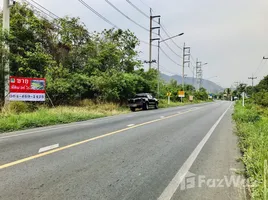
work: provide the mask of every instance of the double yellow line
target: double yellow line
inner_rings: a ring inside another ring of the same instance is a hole
[[[172,115],[162,118],[154,120],[139,124],[126,128],[122,129],[112,132],[102,135],[88,139],[78,142],[68,145],[52,150],[38,154],[28,157],[15,161],[5,164],[1,165],[0,168],[1,169],[7,168],[13,166],[38,158],[55,153],[63,150],[67,149],[83,144],[99,139],[109,136],[126,131],[132,129],[142,126],[146,125],[160,121],[171,118],[197,110],[202,108],[204,107],[200,107],[198,108],[187,110],[187,111]]]

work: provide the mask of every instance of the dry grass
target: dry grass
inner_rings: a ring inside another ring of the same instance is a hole
[[[74,122],[109,116],[116,115],[129,112],[127,108],[121,107],[119,105],[110,103],[104,103],[98,104],[92,103],[88,103],[88,105],[78,106],[61,106],[53,108],[48,108],[43,106],[39,107],[36,111],[32,112],[21,112],[17,113],[12,111],[8,109],[0,113],[0,133],[3,132],[19,130],[28,128],[39,127],[51,125]]]

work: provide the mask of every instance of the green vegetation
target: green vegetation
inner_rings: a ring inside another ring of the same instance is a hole
[[[268,160],[268,75],[261,80],[258,85],[254,87],[248,86],[245,84],[239,84],[235,91],[233,93],[238,96],[240,96],[242,92],[245,92],[249,98],[246,98],[245,107],[242,107],[242,103],[240,101],[236,103],[235,107],[235,111],[233,117],[237,125],[238,136],[240,137],[240,147],[243,154],[242,159],[245,165],[246,171],[246,176],[249,180],[249,183],[253,186],[250,189],[250,196],[254,199],[258,200],[260,199],[264,199],[264,179],[268,183],[268,169],[264,170],[264,162]],[[268,188],[266,190],[268,193]],[[267,183],[266,187],[268,187]]]
[[[267,177],[264,176],[264,164],[265,160],[268,160],[268,112],[267,108],[256,105],[249,101],[246,102],[246,106],[242,108],[242,104],[240,101],[236,103],[233,118],[236,122],[238,135],[240,139],[239,144],[241,151],[243,154],[242,160],[245,165],[246,173],[246,177],[248,178],[250,185],[253,185],[249,189],[250,196],[254,199],[258,200],[260,199],[264,199],[264,177],[268,183],[268,168],[267,171]]]
[[[72,105],[77,101],[85,99],[123,104],[136,93],[147,92],[156,95],[157,91],[157,81],[158,73],[154,68],[145,72],[142,62],[138,59],[139,53],[137,50],[140,42],[136,36],[129,30],[113,29],[90,33],[79,18],[75,18],[65,17],[49,21],[36,15],[27,4],[18,3],[11,8],[10,34],[2,34],[0,38],[0,45],[4,42],[10,45],[10,53],[7,53],[2,45],[0,53],[3,58],[4,63],[1,63],[0,88],[0,98],[3,102],[3,94],[4,84],[3,76],[4,74],[3,65],[9,56],[10,64],[10,75],[25,77],[42,77],[46,78],[46,90],[55,105]],[[174,82],[167,84],[162,81],[160,99],[165,97],[166,93],[171,89],[175,96],[182,87]],[[196,93],[196,99],[205,100],[207,97],[206,90]],[[196,89],[190,85],[186,86],[186,94],[190,94],[194,95]]]
[[[119,105],[111,103],[99,103],[97,104],[91,101],[84,101],[79,104],[82,106],[59,106],[55,108],[49,108],[42,106],[37,107],[35,111],[32,111],[32,107],[23,102],[14,102],[10,104],[8,109],[0,113],[0,133],[4,132],[11,131],[19,130],[28,128],[39,127],[64,123],[68,123],[73,122],[86,120],[108,116],[125,113],[129,112],[127,107],[120,107]]]
[[[0,113],[0,133],[11,131],[21,130],[29,128],[41,127],[51,125],[68,123],[73,122],[81,121],[103,117],[126,113],[131,112],[127,106],[120,106],[119,104],[111,103],[106,103],[94,102],[90,100],[85,99],[85,100],[75,103],[79,106],[58,106],[54,108],[50,108],[44,105],[36,105],[31,103],[19,102],[11,102],[8,107]],[[189,102],[182,103],[177,101],[175,102],[171,101],[169,105],[167,104],[167,100],[160,100],[160,108],[164,108],[177,106],[181,106],[186,105],[191,103]],[[199,103],[203,101],[196,101],[193,103]]]
[[[56,108],[49,108],[50,103],[47,98],[46,104],[34,103],[12,102],[0,115],[0,132],[9,131],[41,126],[78,121],[111,115],[129,111],[126,108],[127,99],[132,97],[137,93],[148,92],[156,97],[158,72],[154,69],[145,71],[142,62],[138,59],[139,53],[137,49],[140,42],[136,36],[129,30],[113,29],[90,33],[79,18],[65,17],[49,21],[36,15],[26,3],[18,3],[11,7],[10,34],[4,33],[0,30],[0,55],[3,59],[0,65],[0,107],[3,103],[4,95],[4,74],[5,76],[4,65],[6,61],[10,60],[10,76],[46,78],[46,90]],[[173,80],[168,83],[161,81],[160,88],[160,99],[165,99],[167,91],[172,93],[172,103],[168,106],[166,101],[162,101],[160,107],[183,105],[177,95],[178,91],[183,89],[181,85]],[[208,100],[207,92],[203,87],[197,92],[192,85],[185,85],[186,95],[184,104],[187,103],[190,95],[194,96],[195,102]],[[3,46],[4,42],[11,48],[8,53]],[[35,82],[34,87],[39,87]]]

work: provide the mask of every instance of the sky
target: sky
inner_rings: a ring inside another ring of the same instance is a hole
[[[174,42],[181,47],[185,43],[187,47],[191,47],[191,53],[194,60],[198,58],[201,62],[209,64],[203,67],[203,78],[208,79],[212,77],[211,81],[215,82],[223,87],[230,87],[235,85],[235,82],[251,83],[248,77],[254,76],[258,77],[255,84],[268,74],[268,60],[262,60],[263,55],[268,57],[268,0],[164,0],[128,0],[149,15],[149,9],[151,6],[154,15],[161,15],[161,23],[166,29],[170,36],[176,35],[183,32],[183,36],[175,38]],[[85,24],[90,32],[112,28],[112,26],[97,16],[84,6],[77,0],[34,0],[60,17],[67,16],[76,17],[80,17],[81,21]],[[140,40],[149,42],[149,32],[141,28],[126,18],[109,5],[105,0],[83,0],[89,5],[121,29],[131,29]],[[129,17],[144,27],[149,28],[149,19],[144,16],[134,8],[125,0],[108,0]],[[169,75],[182,74],[182,67],[176,64],[169,59],[162,53],[160,53],[160,71]],[[149,44],[141,43],[137,50],[140,51],[139,58],[144,61],[149,59]],[[172,60],[179,64],[182,64],[182,59],[176,55],[162,42],[161,47]],[[177,54],[182,55],[182,51],[169,40],[167,43]],[[186,66],[185,73],[188,77],[192,76],[192,70]],[[153,46],[153,52],[152,59],[157,59],[157,49]],[[162,31],[161,35],[164,39],[168,36]],[[145,68],[148,69],[148,64],[144,64]],[[191,65],[196,65],[193,61]],[[1,6],[3,0],[0,0]]]

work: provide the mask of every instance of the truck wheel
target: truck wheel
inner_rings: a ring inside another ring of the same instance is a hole
[[[147,101],[145,104],[144,102],[143,109],[144,110],[148,110],[149,109],[149,105]]]
[[[135,112],[135,108],[133,107],[132,107],[129,109],[133,112]]]
[[[155,103],[155,109],[158,109],[158,103]]]

